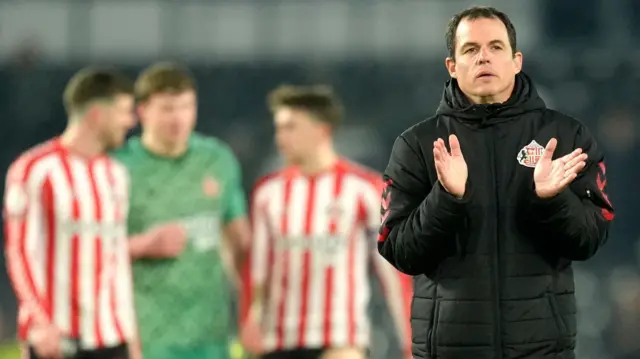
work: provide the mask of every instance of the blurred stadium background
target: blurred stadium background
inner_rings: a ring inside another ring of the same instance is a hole
[[[272,142],[271,122],[263,100],[266,93],[279,83],[324,83],[333,85],[346,104],[349,120],[338,136],[338,145],[343,153],[376,169],[383,171],[394,139],[403,129],[433,113],[440,99],[442,83],[446,79],[444,33],[445,23],[454,13],[472,4],[493,5],[508,13],[517,27],[519,47],[524,53],[525,71],[532,75],[547,103],[588,123],[608,153],[610,196],[618,212],[608,245],[594,260],[575,265],[580,315],[579,359],[640,358],[640,254],[639,227],[634,221],[639,200],[640,151],[636,118],[640,107],[640,0],[487,0],[480,2],[457,0],[320,0],[232,0],[144,1],[0,0],[0,167],[4,170],[21,151],[62,131],[66,121],[61,102],[61,91],[72,73],[86,64],[107,64],[120,66],[132,75],[150,62],[162,59],[180,60],[191,67],[199,83],[200,109],[199,131],[227,140],[241,160],[246,188],[261,174],[279,164]],[[15,329],[16,305],[5,271],[0,272],[0,339],[7,351],[0,350],[0,359],[15,359]],[[385,306],[377,293],[372,304],[375,325],[373,358],[395,358],[397,347],[384,311],[375,309]]]

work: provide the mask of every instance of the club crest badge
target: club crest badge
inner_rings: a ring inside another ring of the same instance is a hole
[[[326,209],[327,214],[331,220],[339,220],[342,216],[344,213],[344,211],[341,206],[337,203],[333,203],[329,205],[328,205]]]
[[[26,214],[28,206],[29,199],[25,188],[23,184],[17,182],[13,182],[8,184],[5,194],[5,211],[8,216],[16,217],[20,217]]]
[[[213,178],[208,176],[206,177],[205,177],[202,184],[203,192],[205,196],[210,198],[218,196],[220,192],[220,187],[219,183]]]
[[[527,167],[534,168],[542,156],[544,152],[544,147],[542,146],[534,140],[520,150],[517,156],[517,161],[522,165]]]

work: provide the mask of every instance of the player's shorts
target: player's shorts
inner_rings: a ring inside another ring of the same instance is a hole
[[[85,359],[129,359],[128,350],[127,345],[118,345],[120,346],[113,347],[90,350],[86,350],[80,349],[74,354],[69,354],[64,356],[65,359],[74,359],[78,358]],[[28,356],[29,359],[41,359],[34,351],[33,347],[29,347],[29,351]]]
[[[297,349],[276,351],[270,352],[262,355],[260,359],[320,359],[327,349],[321,348],[306,349],[302,348],[303,349]]]
[[[143,358],[146,359],[222,359],[230,359],[228,344],[227,342],[222,344],[213,344],[204,346],[190,347],[172,346],[174,347],[160,346],[154,347],[145,345],[143,349]]]

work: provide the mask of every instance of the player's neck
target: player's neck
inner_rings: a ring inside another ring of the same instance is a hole
[[[141,139],[143,147],[155,155],[162,157],[172,158],[176,158],[182,156],[186,152],[188,147],[188,143],[180,144],[178,145],[168,144],[161,141],[147,132],[143,132]]]
[[[331,146],[321,148],[315,153],[304,161],[299,167],[301,172],[306,175],[313,175],[327,171],[334,167],[339,160],[339,156]]]
[[[106,150],[104,145],[95,132],[90,130],[86,125],[80,122],[71,122],[60,137],[60,142],[62,146],[75,155],[88,159],[104,154]]]

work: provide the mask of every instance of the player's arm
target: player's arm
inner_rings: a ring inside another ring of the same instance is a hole
[[[128,252],[131,259],[138,259],[147,257],[148,252],[147,250],[151,241],[147,233],[142,233],[144,234],[133,235],[129,237],[128,244]]]
[[[127,235],[127,228],[125,227],[118,239],[116,253],[116,279],[115,283],[117,296],[119,303],[118,307],[125,322],[122,329],[125,339],[128,344],[131,359],[136,359],[140,358],[140,350],[138,338],[138,331],[133,294],[133,279],[131,265],[130,244],[130,240]],[[126,170],[122,168],[123,185],[125,188],[124,193],[129,194],[129,186],[130,180]],[[129,210],[128,205],[129,201],[127,197],[124,215],[127,219]]]
[[[263,308],[266,298],[266,284],[269,271],[270,233],[268,219],[266,212],[266,207],[265,192],[258,186],[253,192],[251,203],[251,217],[252,235],[249,255],[243,267],[243,288],[240,317],[244,320],[251,320],[258,323],[262,321]]]
[[[128,241],[126,236],[122,236],[118,244],[117,265],[117,282],[116,282],[118,297],[121,303],[117,308],[122,308],[123,317],[126,318],[123,330],[126,340],[130,347],[131,354],[130,357],[133,358],[139,357],[139,345],[137,331],[137,321],[135,311],[135,304],[133,298],[133,284],[131,266],[131,259],[128,250]]]
[[[261,180],[252,193],[250,214],[252,229],[252,235],[249,255],[243,267],[242,274],[242,287],[240,299],[240,338],[243,345],[247,350],[255,354],[261,353],[263,349],[261,328],[262,324],[267,293],[267,282],[270,270],[269,255],[271,251],[271,235],[267,212],[267,194],[260,185],[265,182]]]
[[[410,317],[412,294],[412,277],[398,271],[385,260],[374,248],[372,255],[372,262],[376,275],[380,281],[385,298],[387,303],[387,307],[390,313],[394,323],[398,337],[399,343],[405,357],[411,358],[411,334]]]
[[[597,251],[607,240],[610,223],[614,217],[614,209],[605,192],[607,178],[604,157],[595,140],[583,125],[576,136],[575,146],[581,148],[588,154],[588,158],[586,167],[571,184],[568,188],[556,196],[549,199],[541,199],[536,196],[534,190],[530,210],[530,221],[537,224],[532,229],[539,239],[545,241],[546,247],[558,255],[573,260],[585,260],[593,256]]]
[[[394,322],[400,345],[406,358],[411,358],[411,338],[410,315],[410,308],[412,297],[412,281],[411,277],[398,271],[385,260],[378,252],[375,245],[376,241],[376,234],[379,224],[380,193],[384,184],[379,179],[372,188],[364,193],[362,201],[363,212],[366,213],[368,233],[372,234],[366,239],[371,241],[371,262],[375,273],[381,284],[388,308]]]
[[[404,134],[396,139],[384,177],[385,184],[382,199],[382,223],[379,234],[378,247],[380,254],[399,270],[410,275],[429,273],[446,257],[456,253],[455,235],[458,229],[464,224],[466,209],[470,196],[470,189],[468,188],[463,199],[458,199],[450,194],[437,182],[432,185],[425,167],[423,155],[417,151],[417,139],[405,138]],[[405,136],[413,136],[410,132]]]
[[[225,203],[225,207],[223,217],[225,248],[229,249],[232,259],[233,264],[237,275],[241,273],[251,238],[250,224],[247,217],[246,198],[242,185],[242,179],[240,167],[234,156],[230,152],[229,157],[229,163],[230,180],[228,185],[223,194]]]
[[[41,265],[33,252],[46,246],[44,229],[45,213],[47,206],[52,204],[53,190],[49,181],[41,181],[35,178],[32,172],[25,168],[25,164],[19,160],[10,167],[6,181],[4,204],[5,249],[6,261],[9,276],[20,306],[19,317],[21,336],[25,337],[33,325],[49,325],[51,321],[45,301],[36,285],[36,272]]]

